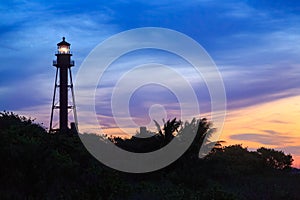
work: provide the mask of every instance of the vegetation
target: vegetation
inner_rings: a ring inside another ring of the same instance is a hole
[[[144,174],[131,174],[119,172],[103,165],[91,156],[84,147],[77,135],[67,134],[48,134],[42,126],[35,124],[34,120],[3,111],[0,115],[0,199],[145,199],[261,199],[299,199],[300,183],[300,172],[291,168],[292,162],[292,157],[274,149],[261,148],[252,152],[241,145],[235,145],[224,147],[219,142],[207,157],[198,159],[198,152],[205,136],[211,133],[211,123],[205,119],[193,120],[189,122],[183,123],[175,119],[167,121],[161,130],[157,122],[158,133],[150,138],[142,138],[134,137],[130,139],[114,138],[105,138],[101,137],[100,141],[111,140],[118,146],[124,149],[135,152],[149,152],[160,148],[166,145],[172,140],[177,139],[184,142],[187,132],[197,134],[193,142],[183,156],[171,165],[158,171]]]

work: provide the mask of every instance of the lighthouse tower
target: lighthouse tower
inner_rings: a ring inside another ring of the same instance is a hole
[[[53,64],[56,68],[55,82],[51,113],[50,122],[49,132],[52,133],[58,131],[62,133],[67,133],[72,131],[69,130],[75,131],[78,123],[77,118],[73,85],[71,69],[74,65],[74,61],[70,59],[72,55],[70,51],[70,43],[66,42],[63,36],[62,41],[57,44],[58,50],[55,55],[57,58],[53,62]],[[54,123],[54,116],[58,109],[59,117],[58,119],[59,123],[59,129]],[[74,122],[72,122],[70,128],[68,125],[69,112],[73,112],[73,118]],[[69,103],[69,90],[71,95],[71,99]],[[59,97],[57,101],[57,93],[59,90]]]

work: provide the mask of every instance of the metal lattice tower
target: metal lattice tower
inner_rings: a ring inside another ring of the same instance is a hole
[[[70,59],[72,55],[70,51],[70,44],[65,41],[65,37],[62,37],[63,40],[57,44],[58,50],[55,55],[57,59],[53,61],[53,64],[56,68],[54,91],[51,112],[49,132],[52,133],[59,131],[65,133],[73,131],[77,131],[77,124],[78,126],[77,117],[73,85],[71,69],[74,65],[74,61]],[[59,110],[59,128],[56,128],[53,123],[54,119],[55,110]],[[71,127],[69,129],[68,123],[69,113],[73,111],[73,118],[74,122],[71,123]],[[71,92],[72,99],[69,105],[69,89]],[[57,92],[59,89],[59,98],[57,101]]]

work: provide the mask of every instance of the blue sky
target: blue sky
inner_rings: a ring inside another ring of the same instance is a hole
[[[250,106],[299,95],[300,75],[300,1],[269,1],[239,1],[235,0],[223,1],[210,0],[170,1],[159,0],[149,1],[131,1],[127,0],[111,1],[86,0],[82,1],[67,0],[63,1],[45,1],[14,0],[0,2],[0,52],[1,65],[0,70],[0,110],[23,111],[40,121],[48,123],[54,80],[55,69],[51,66],[57,44],[64,35],[71,46],[76,65],[73,70],[75,76],[78,69],[84,59],[95,46],[112,35],[129,29],[143,27],[162,27],[176,30],[185,34],[197,41],[205,48],[215,62],[223,76],[228,103],[228,110],[240,109]],[[151,59],[152,52],[147,52],[143,54],[128,55],[126,59],[122,60],[125,66],[133,62],[133,59]],[[172,65],[169,60],[159,60],[164,53],[155,54],[157,60]],[[137,102],[138,109],[131,112],[136,115],[144,108]],[[170,104],[172,94],[166,94],[170,96],[163,101]],[[136,97],[144,99],[137,92]],[[204,99],[208,98],[209,94],[204,94]],[[249,140],[249,134],[245,138]]]
[[[255,103],[256,99],[269,101],[268,95],[275,94],[299,87],[299,71],[296,65],[299,61],[298,51],[300,47],[299,32],[300,13],[298,1],[228,1],[224,2],[208,0],[198,1],[140,1],[51,1],[17,1],[1,2],[0,26],[1,50],[1,105],[2,109],[14,110],[49,102],[49,94],[48,90],[53,82],[53,69],[50,62],[54,57],[55,45],[63,35],[71,42],[75,60],[78,68],[82,61],[97,44],[113,34],[133,28],[148,26],[155,26],[169,28],[179,31],[191,37],[200,43],[208,52],[224,75],[225,85],[231,91],[228,92],[229,106],[233,106],[232,102],[249,99],[237,106]]]

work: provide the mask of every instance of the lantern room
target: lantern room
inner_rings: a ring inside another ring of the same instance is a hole
[[[70,43],[69,43],[65,41],[65,37],[61,38],[64,39],[59,43],[57,44],[58,48],[58,54],[70,54]]]

